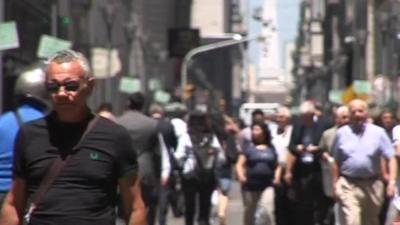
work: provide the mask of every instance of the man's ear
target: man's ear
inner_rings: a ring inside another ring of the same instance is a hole
[[[89,77],[91,78],[88,78],[86,83],[87,87],[88,94],[91,95],[92,92],[95,85],[95,78],[93,77]]]

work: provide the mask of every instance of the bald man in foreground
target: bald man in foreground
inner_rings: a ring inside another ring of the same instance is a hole
[[[338,218],[345,223],[341,225],[379,225],[378,217],[384,198],[385,192],[389,197],[393,197],[395,190],[397,167],[395,156],[395,151],[388,136],[382,128],[367,122],[368,114],[368,108],[366,102],[362,100],[357,99],[350,102],[349,106],[350,114],[350,123],[338,129],[337,134],[332,147],[332,153],[336,163],[334,169],[334,192],[339,204],[340,214],[343,218]],[[381,157],[387,160],[389,168],[389,182],[385,191],[384,185],[380,178],[380,163]]]

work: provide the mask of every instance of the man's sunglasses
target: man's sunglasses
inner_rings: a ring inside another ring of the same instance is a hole
[[[64,87],[64,90],[69,92],[73,92],[78,91],[78,90],[80,87],[80,82],[78,81],[67,81],[61,84],[56,82],[47,82],[46,84],[46,88],[48,92],[53,93],[57,93],[59,92],[61,87]]]

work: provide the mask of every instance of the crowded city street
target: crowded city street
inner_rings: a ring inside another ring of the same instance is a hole
[[[0,225],[400,225],[400,0],[33,0],[0,0]]]

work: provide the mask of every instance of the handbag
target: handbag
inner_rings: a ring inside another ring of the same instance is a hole
[[[60,154],[53,162],[49,167],[48,171],[41,182],[39,188],[34,194],[31,202],[27,212],[24,217],[26,223],[30,223],[29,222],[34,211],[38,205],[42,201],[44,194],[48,191],[50,187],[70,158],[72,154],[69,154],[63,159]],[[89,123],[86,129],[77,144],[73,147],[71,152],[74,152],[78,150],[84,139],[89,132],[94,126],[97,122],[100,116],[96,115]]]

